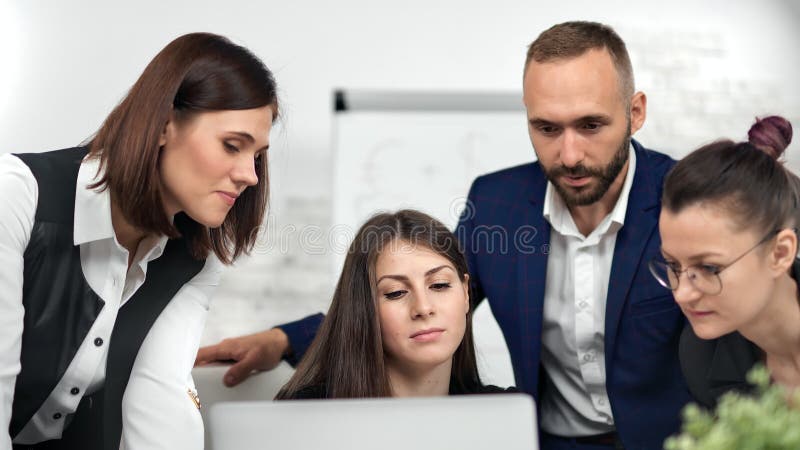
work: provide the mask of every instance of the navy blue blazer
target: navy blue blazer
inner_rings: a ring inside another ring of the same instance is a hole
[[[605,327],[606,386],[618,434],[626,449],[662,449],[664,439],[679,430],[679,410],[691,399],[678,360],[678,342],[685,320],[668,290],[657,283],[647,268],[648,261],[659,253],[660,239],[657,226],[663,178],[675,162],[667,156],[647,149],[633,141],[636,158],[636,168],[624,223],[617,236],[607,296]],[[547,181],[538,161],[482,176],[475,180],[469,192],[469,201],[457,227],[457,234],[466,252],[475,300],[487,299],[503,333],[510,352],[517,388],[539,398],[543,304],[551,227],[542,214]]]

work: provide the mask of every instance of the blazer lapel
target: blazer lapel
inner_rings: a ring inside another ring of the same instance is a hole
[[[606,364],[613,360],[618,325],[637,270],[646,263],[641,258],[652,233],[657,232],[657,226],[660,200],[649,162],[646,154],[637,142],[632,141],[637,160],[633,183],[630,192],[624,226],[618,232],[615,246],[607,296],[605,326],[605,348]]]
[[[532,236],[521,245],[515,237],[514,242],[515,251],[518,255],[517,278],[522,296],[517,303],[519,310],[519,335],[522,354],[528,356],[523,367],[525,383],[529,388],[536,389],[538,393],[542,330],[544,300],[551,225],[542,216],[543,202],[547,181],[539,165],[535,165],[539,176],[532,177],[532,185],[529,196],[530,207],[526,209],[526,216],[521,219],[520,225],[530,228]]]

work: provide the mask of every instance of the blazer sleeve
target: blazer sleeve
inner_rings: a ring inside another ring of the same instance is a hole
[[[482,287],[477,266],[477,257],[474,239],[475,235],[475,217],[477,209],[477,191],[481,178],[477,178],[473,183],[469,190],[468,199],[465,208],[460,217],[455,233],[461,245],[467,261],[470,278],[470,285],[472,296],[473,308],[477,306],[485,297],[485,293]]]
[[[308,348],[315,337],[318,329],[325,317],[322,313],[311,315],[299,320],[280,325],[276,327],[285,332],[288,338],[292,351],[283,358],[294,367],[299,363]]]

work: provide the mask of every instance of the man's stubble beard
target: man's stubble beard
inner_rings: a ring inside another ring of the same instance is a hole
[[[631,139],[630,126],[628,126],[626,135],[618,147],[612,159],[608,164],[601,168],[587,167],[582,164],[569,168],[562,165],[549,169],[543,169],[547,178],[553,185],[567,206],[584,206],[592,204],[598,201],[604,196],[627,162],[628,158]],[[590,182],[589,185],[578,188],[565,187],[560,184],[559,178],[566,175],[575,177],[590,176],[597,182]]]

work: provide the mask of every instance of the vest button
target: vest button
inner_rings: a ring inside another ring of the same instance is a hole
[[[79,394],[80,390],[80,389],[76,387],[72,387],[74,388],[71,388],[70,392],[72,395],[76,395]]]
[[[102,346],[103,344],[103,339],[99,337],[97,337],[94,341],[94,345],[98,347]]]
[[[57,412],[53,415],[53,419],[57,420],[61,418],[62,416],[62,414]]]

